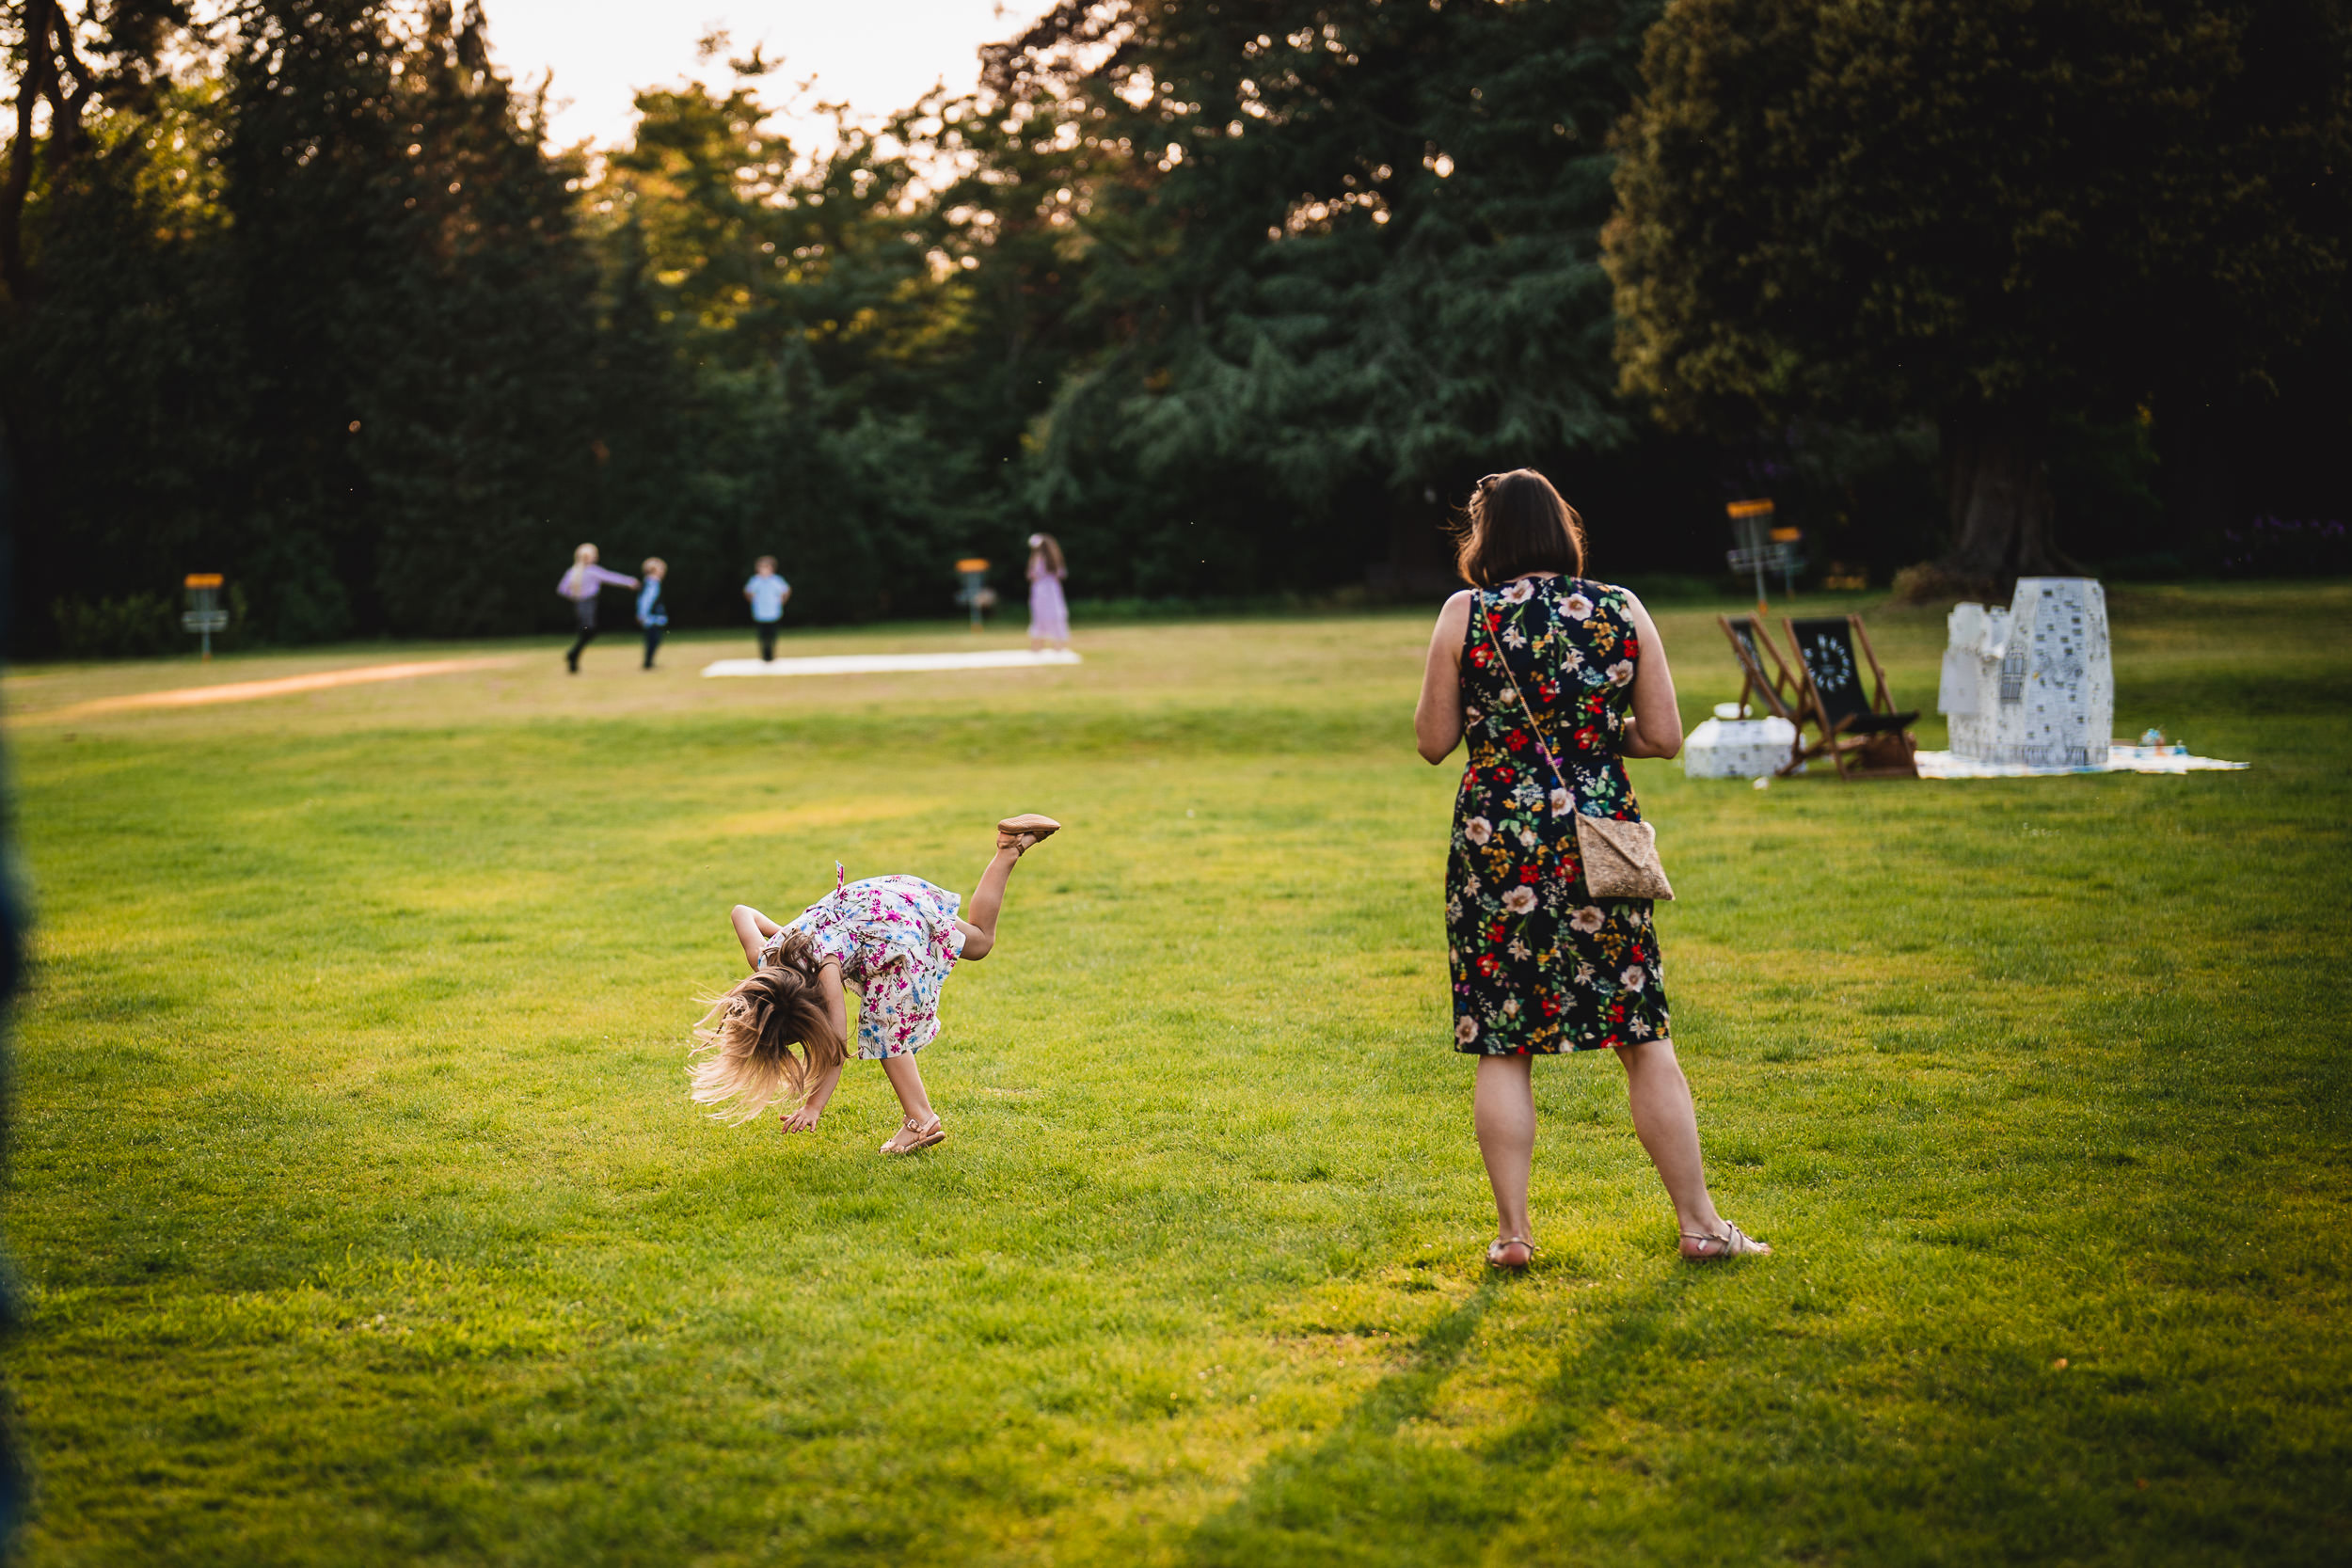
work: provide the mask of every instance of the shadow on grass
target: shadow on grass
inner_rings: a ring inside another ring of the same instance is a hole
[[[1466,1356],[1479,1323],[1511,1283],[1493,1277],[1417,1340],[1403,1367],[1382,1379],[1320,1444],[1269,1458],[1240,1499],[1200,1526],[1181,1560],[1206,1568],[1278,1568],[1286,1564],[1415,1563],[1477,1560],[1490,1537],[1520,1517],[1526,1487],[1550,1470],[1560,1455],[1627,1389],[1679,1303],[1686,1282],[1675,1276],[1648,1296],[1630,1302],[1592,1338],[1565,1355],[1528,1418],[1495,1440],[1462,1447],[1404,1430],[1430,1415],[1443,1384]]]

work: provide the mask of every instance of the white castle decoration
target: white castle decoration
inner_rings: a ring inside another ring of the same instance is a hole
[[[2104,767],[2108,763],[2115,696],[2104,593],[2098,580],[2080,578],[2022,578],[2008,609],[1962,602],[1948,616],[1949,642],[1944,656],[1938,707],[1947,718],[1951,753],[1981,763],[2040,767]]]

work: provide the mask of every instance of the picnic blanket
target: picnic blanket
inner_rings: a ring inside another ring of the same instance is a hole
[[[1947,752],[1917,752],[1915,760],[1921,779],[1957,779],[2030,777],[2068,774],[2121,772],[2176,774],[2205,770],[2243,770],[2249,764],[2193,755],[2183,745],[2151,746],[2114,744],[2104,766],[2041,766],[1986,763]]]

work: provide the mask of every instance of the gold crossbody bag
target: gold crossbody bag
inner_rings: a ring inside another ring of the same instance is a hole
[[[1588,816],[1577,808],[1575,792],[1547,742],[1540,722],[1521,693],[1503,650],[1475,596],[1470,610],[1486,632],[1533,736],[1574,816],[1578,846],[1588,891],[1597,897],[1674,900],[1675,896],[1657,850],[1654,829],[1647,823]]]

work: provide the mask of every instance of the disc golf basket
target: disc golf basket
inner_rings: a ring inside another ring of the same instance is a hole
[[[1803,531],[1793,527],[1774,527],[1774,504],[1769,498],[1731,502],[1726,506],[1735,546],[1726,555],[1727,566],[1735,573],[1754,574],[1759,619],[1768,613],[1766,584],[1768,572],[1781,574],[1788,595],[1794,595],[1793,578],[1806,564],[1802,551]]]
[[[226,630],[230,623],[230,613],[218,604],[224,578],[220,574],[189,574],[184,579],[186,609],[182,617],[183,630],[201,636],[202,659],[209,660],[211,657],[211,637],[215,632]]]
[[[984,613],[996,603],[996,594],[985,582],[990,563],[985,558],[967,558],[957,561],[956,568],[963,582],[956,596],[957,602],[969,606],[971,630],[976,633],[983,629]]]

